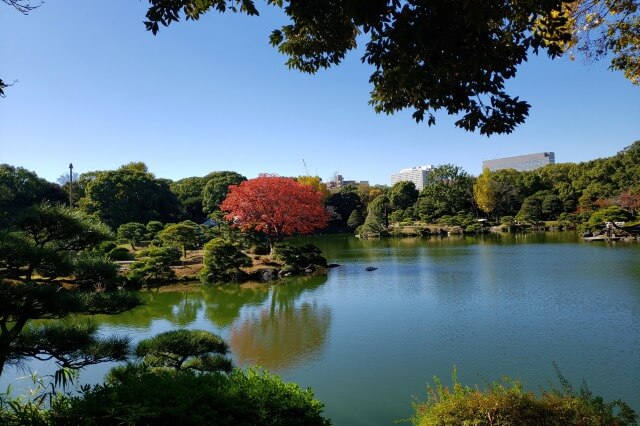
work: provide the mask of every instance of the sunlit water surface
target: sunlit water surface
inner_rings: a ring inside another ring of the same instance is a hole
[[[581,243],[574,234],[560,234],[497,235],[478,238],[359,240],[344,235],[303,239],[320,246],[330,262],[341,264],[325,277],[293,279],[274,285],[208,287],[185,292],[147,294],[145,306],[114,317],[97,317],[105,333],[129,334],[135,341],[163,331],[180,327],[204,329],[220,334],[230,343],[233,359],[240,367],[256,363],[304,387],[312,387],[317,397],[325,403],[325,414],[338,425],[389,424],[412,415],[411,402],[425,398],[425,388],[435,374],[449,384],[453,365],[461,382],[472,385],[492,381],[504,375],[523,380],[526,388],[537,392],[540,386],[558,385],[552,363],[557,363],[564,375],[578,387],[584,378],[591,390],[607,399],[622,398],[640,411],[640,244]],[[110,366],[101,364],[83,371],[81,382],[98,382]],[[6,374],[0,386],[20,383]],[[364,271],[367,265],[379,268],[373,272]],[[34,369],[45,367],[32,363]]]

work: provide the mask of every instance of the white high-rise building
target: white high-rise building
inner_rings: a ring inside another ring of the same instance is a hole
[[[418,190],[421,191],[424,187],[427,181],[428,175],[433,169],[433,165],[422,165],[424,166],[419,166],[408,168],[403,169],[398,172],[391,175],[391,185],[401,181],[408,181],[413,182]]]

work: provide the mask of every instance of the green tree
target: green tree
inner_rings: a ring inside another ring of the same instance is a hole
[[[146,233],[146,226],[140,223],[134,222],[131,222],[120,225],[117,230],[117,236],[118,240],[125,241],[129,242],[133,250],[136,250],[135,245],[139,243],[144,240]]]
[[[230,185],[238,185],[247,180],[245,176],[231,171],[211,172],[206,178],[206,183],[202,192],[202,210],[208,214],[220,210],[220,205],[227,195]]]
[[[376,232],[386,231],[389,225],[389,214],[391,211],[391,207],[389,199],[386,195],[380,195],[370,202],[367,211],[367,215],[363,227],[368,230]]]
[[[146,223],[151,220],[158,220],[164,223],[170,222],[179,215],[179,202],[176,196],[170,190],[168,180],[156,179],[153,174],[149,173],[144,163],[130,163],[114,171],[102,171],[89,173],[88,178],[81,176],[81,185],[85,185],[85,195],[77,204],[85,212],[95,215],[115,230],[123,223],[133,222]]]
[[[595,212],[589,217],[588,224],[591,229],[593,229],[604,226],[605,222],[623,222],[631,220],[633,216],[629,211],[617,206],[612,206],[599,210]]]
[[[329,226],[332,227],[343,228],[347,226],[348,219],[353,211],[357,209],[363,210],[364,206],[355,186],[347,186],[339,189],[339,191],[331,193],[324,201],[325,206],[333,213],[329,220]]]
[[[393,210],[389,215],[389,221],[391,224],[398,223],[402,222],[404,218],[404,210]]]
[[[206,215],[203,211],[203,190],[206,183],[206,177],[189,177],[170,183],[170,190],[176,195],[180,203],[181,215],[183,220],[191,220],[197,223],[201,223],[206,219]]]
[[[473,204],[473,179],[463,170],[459,167],[451,164],[446,164],[435,168],[430,172],[428,181],[420,194],[417,205],[418,213],[423,220],[433,221],[445,215],[455,215],[461,211],[471,211]]]
[[[73,324],[54,323],[50,332],[45,328],[29,328],[29,324],[35,319],[58,319],[68,317],[73,314],[116,314],[130,309],[140,303],[139,296],[117,290],[119,280],[113,264],[93,250],[99,243],[112,237],[105,225],[89,219],[79,212],[64,207],[47,204],[39,204],[28,208],[7,227],[0,232],[0,323],[0,375],[7,362],[17,362],[25,358],[36,356],[33,344],[37,336],[47,336],[37,347],[37,358],[55,358],[60,366],[76,366],[108,359],[122,359],[122,339],[106,340],[99,344],[101,339],[93,340],[91,329],[81,330]]]
[[[389,199],[391,206],[395,209],[403,210],[414,205],[418,198],[419,192],[413,182],[407,181],[401,181],[394,184],[390,189],[387,195]]]
[[[145,229],[145,238],[150,241],[155,239],[157,238],[159,233],[164,229],[164,225],[161,222],[157,221],[150,221],[146,224]]]
[[[520,210],[516,216],[518,220],[526,222],[533,223],[540,221],[544,219],[542,205],[542,201],[540,197],[534,195],[526,198],[523,203]]]
[[[528,116],[529,104],[506,91],[506,81],[515,75],[520,64],[527,59],[529,52],[543,50],[553,57],[562,54],[564,44],[572,38],[567,15],[552,12],[561,8],[562,0],[506,1],[483,0],[391,2],[385,1],[345,1],[301,2],[287,0],[267,2],[282,8],[291,22],[272,32],[269,42],[288,57],[287,66],[310,74],[340,63],[348,52],[356,49],[358,40],[364,43],[363,61],[374,68],[369,80],[373,85],[370,102],[376,111],[389,114],[405,109],[412,109],[415,121],[422,121],[426,114],[428,125],[435,124],[434,112],[443,110],[452,115],[461,115],[455,126],[485,134],[509,133]],[[151,0],[144,25],[156,35],[161,25],[168,25],[183,16],[195,20],[211,9],[240,11],[249,15],[259,15],[253,0],[229,1]]]
[[[27,208],[35,204],[47,201],[55,204],[68,202],[68,197],[58,186],[38,177],[36,174],[21,167],[15,167],[5,164],[0,164],[0,229],[8,226],[14,218]]]
[[[252,264],[251,259],[240,250],[237,245],[229,241],[219,238],[215,238],[204,245],[204,267],[201,273],[201,281],[208,283],[217,283],[231,281],[238,281],[242,273],[239,268],[245,266],[249,266]]]
[[[165,332],[148,339],[141,340],[136,348],[136,356],[142,358],[145,364],[154,367],[174,368],[176,371],[185,370],[205,371],[209,372],[220,371],[229,372],[233,369],[231,361],[224,356],[230,351],[227,343],[218,336],[208,331],[179,329]]]
[[[347,226],[354,230],[360,226],[364,223],[364,220],[362,212],[360,209],[354,209],[351,213],[347,221]]]
[[[543,191],[539,193],[542,199],[541,206],[543,214],[547,220],[552,220],[557,218],[559,214],[563,211],[563,204],[558,195],[550,191]]]
[[[167,244],[175,244],[182,248],[183,257],[186,257],[187,253],[187,249],[191,249],[194,248],[200,244],[203,234],[201,227],[197,224],[191,221],[184,221],[179,223],[167,225],[164,230],[159,233],[159,238]]]
[[[130,271],[127,276],[130,281],[138,285],[143,284],[147,285],[152,284],[158,284],[171,280],[175,278],[175,273],[171,267],[179,262],[181,253],[180,250],[174,247],[152,247],[142,251],[138,254],[138,258],[130,267]]]
[[[274,249],[274,257],[279,260],[283,261],[287,266],[299,269],[307,268],[310,266],[327,266],[327,261],[318,247],[311,244],[307,244],[303,246],[294,246],[288,243],[278,243]]]

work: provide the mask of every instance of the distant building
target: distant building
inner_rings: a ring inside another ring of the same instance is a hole
[[[326,185],[329,190],[334,190],[342,188],[351,185],[355,186],[362,185],[369,185],[369,181],[344,180],[343,176],[336,172],[333,177]]]
[[[518,171],[530,171],[551,164],[555,164],[555,156],[554,152],[544,152],[539,153],[489,160],[483,161],[483,169],[487,168],[491,171],[506,169],[514,169]]]
[[[421,191],[424,187],[428,179],[428,175],[433,169],[433,165],[423,165],[425,166],[420,166],[408,168],[403,169],[398,172],[391,175],[391,183],[392,185],[398,182],[404,181],[408,181],[413,182],[418,190]]]

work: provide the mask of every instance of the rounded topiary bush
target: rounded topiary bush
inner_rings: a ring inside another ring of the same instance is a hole
[[[116,242],[110,241],[104,241],[98,245],[98,250],[100,253],[107,254],[112,250],[116,248],[117,246]]]
[[[133,255],[127,248],[123,247],[115,247],[107,254],[108,258],[114,261],[122,261],[133,260]]]

